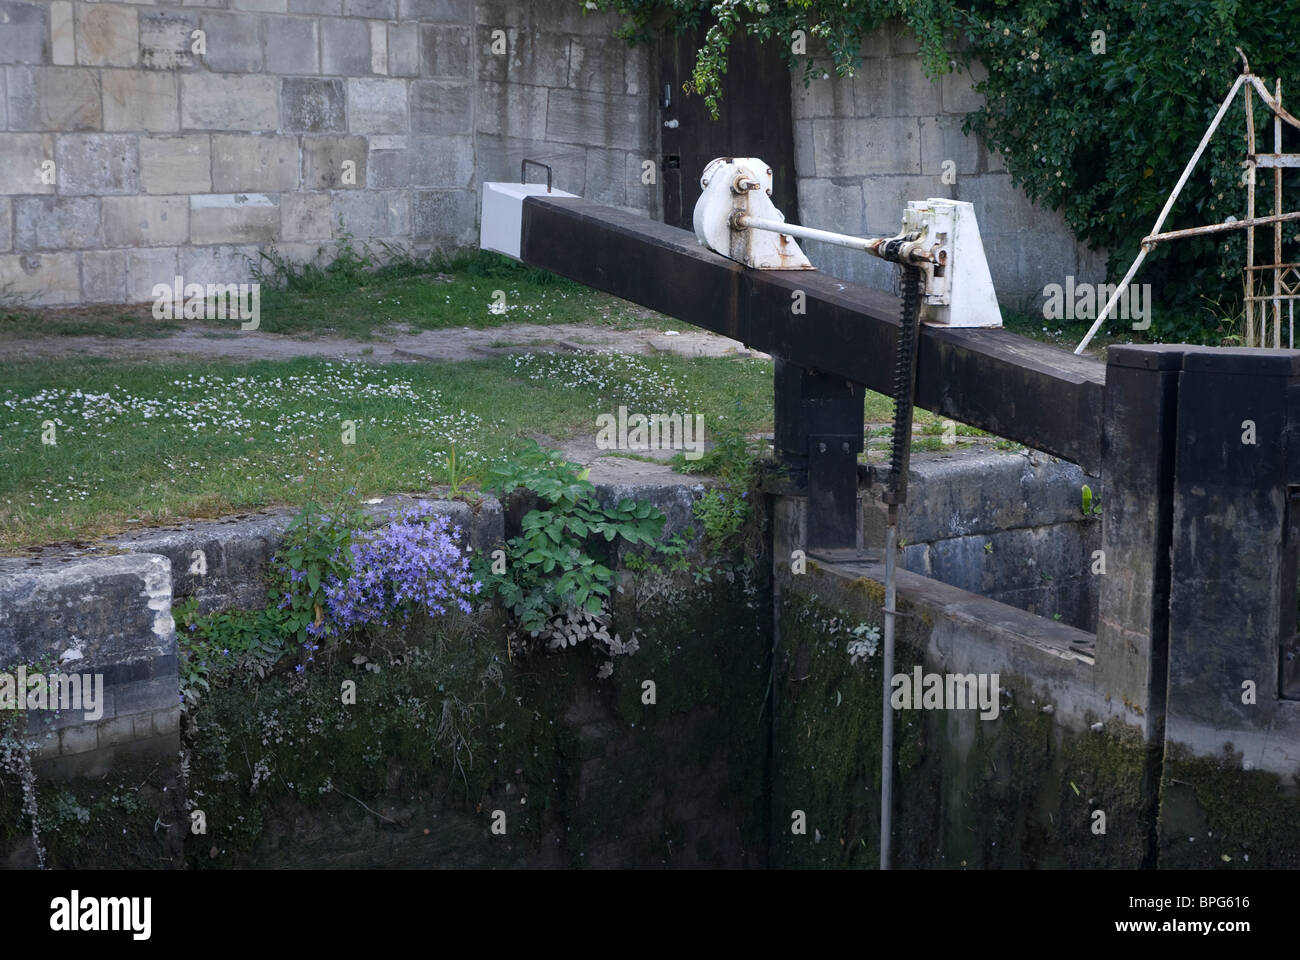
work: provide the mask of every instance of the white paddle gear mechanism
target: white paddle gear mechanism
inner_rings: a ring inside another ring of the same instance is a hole
[[[698,241],[713,251],[757,270],[805,270],[814,268],[793,238],[802,238],[857,249],[886,260],[921,270],[922,320],[952,327],[1001,327],[1001,317],[972,204],[943,198],[908,202],[899,233],[891,237],[863,238],[788,223],[771,202],[772,170],[759,158],[717,158],[707,165],[700,180],[702,192],[694,210],[693,222]]]

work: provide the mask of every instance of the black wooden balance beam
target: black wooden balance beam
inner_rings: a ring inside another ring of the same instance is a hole
[[[522,205],[520,260],[735,340],[796,367],[837,378],[889,395],[892,389],[894,351],[900,326],[901,301],[891,294],[844,281],[820,271],[769,271],[748,269],[701,246],[690,232],[585,199],[527,196]],[[924,409],[1076,463],[1092,474],[1100,471],[1104,364],[1000,329],[939,327],[924,325],[919,346],[916,403]],[[793,312],[797,290],[803,293],[804,314]]]

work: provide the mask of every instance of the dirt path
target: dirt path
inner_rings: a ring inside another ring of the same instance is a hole
[[[486,329],[460,328],[413,332],[404,327],[373,341],[323,338],[302,338],[257,332],[218,334],[198,328],[155,339],[120,339],[105,337],[52,336],[41,339],[0,339],[0,364],[30,359],[89,356],[125,359],[194,357],[237,360],[284,359],[304,356],[364,359],[383,362],[460,361],[528,349],[573,352],[588,350],[632,354],[670,353],[685,356],[762,357],[736,341],[704,331],[685,328],[675,336],[653,328],[622,330],[582,324],[541,325],[520,323]]]

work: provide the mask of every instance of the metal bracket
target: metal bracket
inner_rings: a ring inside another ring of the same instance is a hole
[[[531,165],[545,169],[547,176],[546,184],[548,193],[552,192],[552,187],[553,177],[552,168],[548,165],[525,157],[521,162],[520,183],[526,183],[526,166]]]
[[[808,518],[807,541],[810,550],[855,549],[858,543],[857,486],[856,451],[861,439],[852,435],[836,434],[809,435],[808,472]]]

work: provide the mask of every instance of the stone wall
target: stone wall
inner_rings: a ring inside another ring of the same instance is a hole
[[[1103,501],[1100,479],[1087,476],[1078,466],[1037,452],[1010,453],[988,450],[963,450],[951,453],[914,453],[909,474],[909,496],[899,518],[902,568],[979,595],[1088,631],[1096,631],[1100,577],[1093,572],[1095,551],[1101,547],[1101,516],[1082,513],[1082,486],[1088,485],[1098,505]],[[889,468],[875,466],[864,489],[864,546],[883,551],[888,510],[883,498]]]
[[[805,224],[852,234],[883,235],[897,233],[907,201],[941,196],[973,203],[994,284],[1003,307],[1040,312],[1046,283],[1064,283],[1067,275],[1094,283],[1104,279],[1105,258],[1076,241],[1059,214],[1036,207],[1012,181],[998,153],[988,150],[978,138],[961,134],[964,115],[980,107],[983,98],[972,87],[984,74],[978,63],[974,75],[954,70],[935,83],[923,71],[915,37],[895,23],[863,39],[863,68],[851,78],[822,75],[805,88],[799,70],[792,77],[796,169],[799,175],[799,212]],[[892,290],[894,267],[848,249],[808,241],[805,248],[814,264],[840,277]]]
[[[616,18],[584,14],[571,0],[191,0],[183,2],[0,1],[0,166],[0,296],[38,304],[151,301],[155,283],[240,283],[248,278],[247,259],[273,244],[292,260],[309,261],[343,234],[422,252],[436,246],[468,245],[475,237],[480,181],[517,178],[523,156],[551,163],[558,187],[642,213],[655,213],[657,188],[640,186],[640,167],[658,140],[649,109],[650,59],[613,38]]]
[[[0,0],[0,250],[0,297],[39,304],[149,301],[158,282],[235,283],[248,279],[248,260],[272,244],[293,261],[327,256],[345,231],[386,257],[386,247],[425,250],[474,242],[481,181],[516,179],[524,156],[552,164],[557,186],[594,200],[658,217],[661,187],[642,183],[642,163],[658,156],[657,72],[651,51],[614,38],[618,17],[585,14],[574,0],[196,0],[157,2]],[[851,79],[817,79],[808,89],[792,75],[800,209],[806,223],[857,233],[894,232],[906,200],[947,195],[974,202],[996,287],[1005,305],[1038,310],[1045,283],[1101,278],[1105,261],[1075,242],[1058,215],[1036,209],[1015,186],[996,155],[959,131],[964,115],[980,104],[967,75],[949,74],[936,84],[925,78],[913,38],[894,26],[865,38],[863,71]],[[881,286],[893,284],[890,268],[858,254],[813,243],[808,251],[819,266],[842,277]],[[948,160],[957,182],[942,182]]]
[[[379,639],[407,651],[371,674],[346,655],[314,668],[308,684],[289,673],[258,678],[249,670],[203,692],[181,720],[174,604],[193,596],[206,612],[265,603],[264,575],[292,514],[278,508],[249,516],[177,523],[75,548],[66,545],[0,561],[0,670],[64,661],[55,670],[103,673],[108,691],[102,719],[29,710],[26,717],[41,830],[30,830],[8,730],[0,726],[0,865],[65,867],[584,867],[762,866],[766,852],[766,731],[758,722],[769,679],[770,625],[767,557],[710,582],[630,576],[613,603],[611,631],[640,645],[605,678],[588,644],[556,654],[507,655],[501,620],[490,610],[425,634],[427,622]],[[434,511],[452,517],[473,551],[489,549],[517,531],[527,497],[508,501],[434,501]],[[644,497],[663,509],[671,532],[684,528],[703,486],[692,482],[652,486],[598,485],[602,502]],[[454,696],[474,706],[476,738],[465,754],[449,759],[437,720]],[[411,503],[411,497],[392,497],[366,508],[378,518]],[[356,682],[355,703],[340,707],[339,680]],[[278,775],[260,784],[250,764]],[[504,833],[492,829],[497,811],[506,814]],[[190,829],[195,811],[203,813],[203,832]]]

